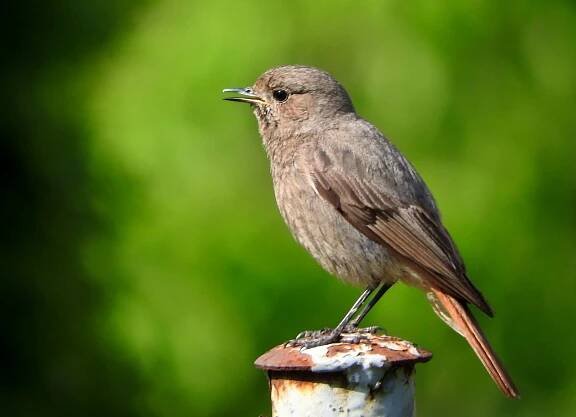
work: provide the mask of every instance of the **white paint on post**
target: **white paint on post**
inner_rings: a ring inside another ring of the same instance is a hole
[[[414,408],[414,386],[411,375],[407,374],[401,367],[389,372],[380,368],[375,370],[358,369],[349,373],[359,383],[351,383],[344,387],[339,387],[329,383],[316,382],[303,385],[290,380],[275,379],[271,384],[272,408],[274,417],[286,417],[290,416],[307,417],[377,417],[412,417]]]

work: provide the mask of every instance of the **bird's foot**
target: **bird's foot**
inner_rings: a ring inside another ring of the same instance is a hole
[[[332,333],[334,329],[330,328],[322,328],[324,329],[314,330],[306,330],[299,333],[293,340],[309,339],[313,338],[317,338],[328,335],[328,334]]]
[[[357,344],[363,341],[369,340],[369,337],[378,333],[384,329],[378,326],[372,326],[361,328],[351,325],[349,325],[344,328],[343,333],[341,337],[341,341],[345,343],[353,343]]]
[[[384,330],[379,326],[372,326],[360,328],[353,325],[349,325],[344,328],[343,333],[367,334],[376,334],[381,331]]]
[[[333,343],[340,341],[341,335],[342,334],[336,333],[334,329],[326,328],[319,330],[309,330],[299,333],[296,338],[289,341],[284,345],[287,347],[300,347],[306,349]]]
[[[285,347],[301,347],[305,349],[339,342],[348,343],[358,343],[369,338],[369,335],[373,335],[377,333],[382,329],[378,326],[373,326],[362,328],[360,328],[349,325],[342,332],[338,332],[334,329],[329,328],[325,328],[318,330],[307,330],[300,333],[296,336],[296,338],[289,341],[285,344]]]

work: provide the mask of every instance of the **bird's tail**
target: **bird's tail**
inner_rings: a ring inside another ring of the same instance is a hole
[[[487,340],[474,317],[464,304],[451,296],[432,288],[428,295],[436,313],[451,327],[465,338],[472,348],[494,381],[502,392],[509,397],[514,398],[518,398],[520,394]]]

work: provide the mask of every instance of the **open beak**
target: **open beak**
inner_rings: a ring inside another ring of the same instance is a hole
[[[255,94],[249,86],[245,88],[227,88],[223,90],[223,93],[236,93],[242,96],[240,97],[228,97],[224,98],[224,100],[240,102],[252,104],[261,104],[266,102]]]

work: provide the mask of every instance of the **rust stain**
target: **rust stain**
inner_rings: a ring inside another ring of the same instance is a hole
[[[268,377],[271,388],[276,381],[284,381],[291,384],[290,386],[300,386],[299,383],[303,383],[302,387],[308,386],[305,384],[310,384],[314,385],[323,384],[329,385],[333,387],[347,387],[347,378],[343,372],[312,372],[309,370],[281,370],[279,371],[268,371]]]
[[[299,348],[293,347],[287,347],[283,345],[279,345],[259,357],[255,362],[256,367],[266,370],[310,370],[314,364],[309,356],[301,352]]]
[[[272,395],[276,394],[278,397],[282,397],[286,391],[290,390],[294,390],[298,391],[300,395],[311,394],[315,390],[318,385],[316,381],[308,381],[289,379],[273,379],[271,384],[272,388]]]
[[[355,345],[351,344],[337,343],[338,344],[334,344],[327,349],[326,357],[330,357],[338,355],[352,352],[358,349],[358,345],[356,343]]]

